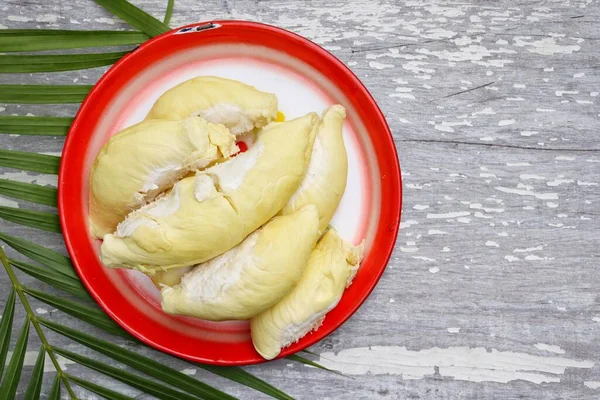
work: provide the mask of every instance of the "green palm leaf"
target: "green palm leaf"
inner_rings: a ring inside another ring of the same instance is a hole
[[[343,376],[344,375],[338,372],[327,368],[323,366],[308,359],[297,354],[293,354],[286,357],[286,358],[293,361],[299,362],[305,365],[317,368]]]
[[[55,55],[8,55],[0,56],[0,73],[26,73],[53,72],[79,70],[111,65],[129,52],[114,52],[111,53],[73,54]]]
[[[169,31],[170,29],[167,25],[125,0],[96,0],[94,1],[110,12],[119,17],[134,27],[152,37],[156,36],[162,33]]]
[[[76,103],[82,102],[92,87],[91,85],[0,85],[0,103],[43,104],[53,104]]]
[[[86,389],[107,399],[112,400],[131,400],[131,398],[129,397],[113,391],[104,387],[68,374],[65,374],[68,380],[75,383],[81,387]]]
[[[168,0],[167,8],[165,14],[165,18],[164,16],[163,23],[166,25],[168,25],[172,16],[174,5],[174,0]]]
[[[211,372],[224,378],[232,380],[266,394],[274,398],[282,400],[293,400],[293,398],[275,387],[261,380],[239,367],[224,367],[199,364],[192,364],[195,366]]]
[[[0,377],[2,376],[9,347],[12,330],[13,320],[14,316],[15,294],[14,289],[11,289],[3,311],[2,319],[0,322]]]
[[[29,171],[51,174],[58,174],[60,159],[60,157],[49,155],[11,150],[0,149],[0,166]]]
[[[58,374],[57,374],[53,382],[48,399],[49,400],[60,400],[60,393],[61,389],[60,384],[60,380]]]
[[[0,206],[0,218],[23,225],[51,232],[60,233],[61,231],[58,215],[44,212],[20,209],[18,208],[4,206]]]
[[[79,48],[112,46],[131,45],[142,43],[150,38],[146,35],[138,31],[74,30],[36,29],[4,29],[0,31],[0,52],[16,52],[50,50],[70,49]]]
[[[56,207],[57,203],[57,191],[55,188],[29,183],[20,182],[4,179],[0,179],[0,195],[2,195],[35,203]]]
[[[79,280],[61,274],[49,268],[28,263],[18,260],[9,259],[10,264],[25,273],[43,282],[80,298],[89,299],[89,295]]]
[[[29,319],[26,318],[20,333],[11,358],[0,386],[0,399],[14,399],[23,366],[24,359],[26,350],[29,331]]]
[[[52,330],[100,353],[157,379],[203,398],[212,399],[234,399],[234,398],[220,391],[194,379],[180,372],[166,366],[156,361],[84,333],[42,318],[38,318],[40,323]]]
[[[46,117],[0,116],[0,133],[6,133],[26,135],[60,136],[65,136],[74,118],[62,117]]]
[[[103,374],[126,384],[130,386],[160,399],[169,400],[197,400],[197,397],[192,396],[160,384],[156,382],[136,375],[121,369],[109,366],[100,362],[91,359],[66,350],[61,348],[54,347],[53,350],[64,357]]]
[[[73,268],[70,259],[56,252],[29,241],[9,235],[0,232],[0,240],[4,241],[5,243],[18,252],[29,258],[47,266],[57,272],[63,275],[77,279],[79,279]]]
[[[96,326],[110,333],[124,337],[131,340],[133,338],[128,334],[98,308],[94,308],[82,305],[80,303],[47,293],[41,292],[31,288],[24,286],[22,291],[33,297],[64,312],[92,325]]]
[[[29,384],[24,397],[25,400],[36,400],[40,398],[41,388],[44,370],[45,352],[43,345],[42,345],[39,350],[37,359],[33,369]]]

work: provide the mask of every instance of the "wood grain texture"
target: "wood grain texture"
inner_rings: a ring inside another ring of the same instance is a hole
[[[212,19],[248,19],[283,26],[321,44],[348,65],[370,89],[388,119],[398,150],[404,178],[403,220],[395,252],[379,285],[364,306],[339,330],[312,348],[322,363],[347,374],[345,378],[283,360],[246,369],[300,399],[371,399],[598,398],[600,394],[600,276],[598,272],[600,215],[600,112],[599,103],[600,3],[592,0],[516,1],[321,1],[177,0],[171,26]],[[120,29],[127,27],[89,0],[62,1],[56,0],[5,0],[0,6],[0,28]],[[105,68],[84,71],[48,74],[0,75],[0,83],[94,83]],[[59,153],[64,139],[1,136],[0,148]],[[73,116],[78,106],[1,105],[1,114]],[[39,232],[1,221],[2,230],[64,251],[60,235]],[[262,398],[254,392],[198,370],[194,375],[243,399]],[[134,2],[161,19],[166,0]],[[148,349],[139,350],[182,370],[191,366]],[[67,364],[67,371],[106,383],[100,375]],[[31,181],[35,178],[2,169],[0,176]],[[0,274],[0,298],[4,301],[9,285],[6,275]],[[86,350],[51,335],[61,346],[78,351]],[[74,321],[41,305],[39,312],[51,312],[60,321]],[[121,389],[134,397],[137,393],[112,382],[111,388]],[[23,281],[44,290],[44,285],[22,276]],[[49,388],[51,376],[45,373],[45,388]],[[19,307],[14,321],[23,320]],[[29,350],[38,348],[33,340]]]

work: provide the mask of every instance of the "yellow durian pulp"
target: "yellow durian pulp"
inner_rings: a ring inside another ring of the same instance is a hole
[[[101,250],[102,260],[106,266],[134,268],[150,274],[157,270],[162,270],[201,263],[221,254],[237,245],[248,235],[278,213],[298,187],[307,168],[319,119],[316,114],[310,113],[303,117],[281,123],[273,123],[263,129],[258,135],[257,140],[248,151],[178,182],[168,194],[132,213],[118,226],[115,234],[105,235]]]
[[[251,334],[254,347],[261,356],[269,360],[275,358],[282,349],[297,341],[308,333],[318,328],[328,312],[336,306],[341,298],[345,288],[349,286],[362,260],[363,252],[363,245],[353,246],[343,240],[332,227],[320,240],[310,256],[307,267],[298,283],[291,292],[284,297],[279,303],[254,317],[251,321]]]
[[[163,311],[172,314],[180,314],[215,321],[250,318],[272,306],[284,297],[298,281],[302,275],[318,233],[318,215],[316,209],[312,204],[291,214],[274,218],[258,230],[249,235],[242,243],[221,255],[197,266],[181,278],[181,283],[173,287],[165,287],[161,290]]]
[[[95,160],[90,173],[90,187],[89,216],[92,235],[98,239],[115,231],[118,224],[132,211],[151,201],[161,192],[173,185],[175,181],[183,176],[191,170],[204,167],[216,161],[227,158],[238,150],[235,142],[235,138],[224,126],[210,123],[197,116],[179,121],[153,120],[143,121],[117,133],[104,144]]]
[[[319,228],[322,233],[331,220],[339,204],[346,187],[348,166],[347,156],[342,135],[342,126],[346,115],[344,107],[335,104],[324,112],[315,139],[310,162],[305,176],[300,186],[281,211],[282,215],[290,213],[308,204],[313,204],[318,208],[320,223]]]
[[[210,76],[201,76],[186,81],[170,89],[160,96],[148,114],[147,119],[169,119],[176,120],[197,115],[201,116],[209,122],[224,124],[234,135],[240,135],[250,131],[255,128],[262,128],[277,117],[278,105],[276,95],[260,91],[253,87],[238,81]]]

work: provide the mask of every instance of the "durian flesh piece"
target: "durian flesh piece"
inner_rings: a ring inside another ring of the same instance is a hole
[[[157,100],[148,114],[147,119],[169,119],[176,120],[196,115],[201,116],[209,122],[224,124],[234,135],[240,135],[250,131],[255,128],[262,128],[277,117],[278,105],[276,95],[260,91],[253,87],[238,81],[210,76],[201,76],[186,81],[168,90]]]
[[[310,204],[315,204],[318,210],[320,221],[319,231],[323,232],[331,220],[338,206],[346,187],[348,165],[346,152],[342,135],[342,126],[346,115],[344,107],[340,105],[334,105],[324,112],[315,138],[310,162],[305,176],[300,186],[281,211],[282,216]]]
[[[215,321],[250,318],[273,305],[283,298],[299,280],[305,268],[318,232],[318,215],[316,209],[312,204],[291,214],[274,218],[261,228],[251,234],[237,246],[221,255],[195,267],[192,271],[183,276],[179,285],[162,288],[162,309],[167,313],[185,315]]]
[[[204,167],[218,160],[228,157],[238,151],[234,137],[224,126],[210,123],[197,116],[179,121],[151,120],[143,121],[121,131],[107,141],[101,149],[92,167],[90,177],[90,223],[93,236],[99,238],[114,231],[118,224],[132,211],[151,201],[159,194],[191,170]]]
[[[154,271],[198,264],[225,252],[238,244],[248,235],[274,216],[283,206],[298,187],[305,173],[309,161],[318,119],[317,114],[313,113],[284,123],[274,123],[264,128],[259,134],[256,143],[247,151],[226,162],[216,165],[178,182],[166,196],[130,214],[117,228],[115,234],[105,235],[101,250],[101,257],[106,266],[136,268],[151,275]]]
[[[329,229],[318,243],[310,256],[306,270],[295,288],[274,306],[252,318],[251,323],[251,334],[254,347],[261,356],[269,360],[275,358],[282,349],[297,341],[308,333],[318,328],[321,324],[326,314],[336,306],[341,298],[345,288],[349,286],[356,273],[363,256],[363,245],[353,246],[341,239],[335,229]]]

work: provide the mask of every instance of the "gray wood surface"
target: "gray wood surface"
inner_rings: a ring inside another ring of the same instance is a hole
[[[213,18],[258,20],[291,30],[320,43],[347,64],[371,90],[391,125],[399,154],[404,182],[402,226],[390,265],[369,300],[340,330],[311,348],[321,363],[346,374],[345,378],[284,360],[245,368],[299,399],[482,399],[486,398],[591,399],[600,397],[600,276],[598,272],[600,213],[600,71],[600,2],[593,0],[513,1],[321,1],[177,0],[171,27]],[[3,0],[0,6],[0,28],[123,29],[127,27],[90,0]],[[0,76],[0,83],[94,83],[105,68],[69,73]],[[59,153],[63,139],[0,136],[0,148]],[[73,115],[77,106],[2,105],[0,115]],[[1,221],[0,229],[64,251],[60,236],[42,233]],[[194,375],[243,399],[262,398],[259,394],[199,370]],[[134,396],[138,393],[74,365],[67,365],[68,372],[85,376]],[[135,2],[161,19],[166,0],[148,0]],[[190,365],[144,348],[140,351],[183,371]],[[51,335],[53,342],[86,354],[86,349]],[[0,298],[4,301],[10,284],[5,275],[0,273]],[[38,312],[49,312],[59,321],[71,319],[40,304]],[[36,179],[2,169],[0,177],[14,176],[29,181]],[[45,286],[23,276],[22,281],[45,290]],[[28,350],[38,349],[33,339]],[[82,398],[95,398],[80,391]],[[23,320],[20,309],[16,321]]]

